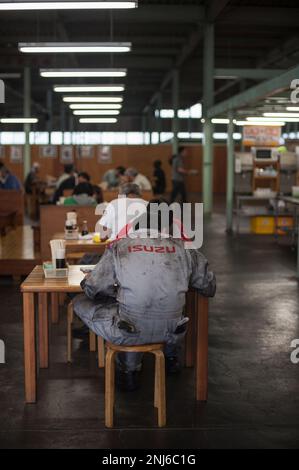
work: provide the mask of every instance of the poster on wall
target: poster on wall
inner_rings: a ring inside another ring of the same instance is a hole
[[[98,162],[102,164],[112,163],[112,151],[111,146],[103,145],[104,146],[99,146],[98,151]]]
[[[281,137],[281,127],[277,126],[255,126],[247,125],[243,127],[243,146],[265,146],[267,147],[271,146],[279,146]]]
[[[41,158],[56,158],[57,156],[57,146],[53,145],[42,145],[44,146],[40,146],[39,153]]]
[[[21,163],[23,160],[23,146],[19,145],[17,146],[11,146],[10,149],[10,162],[13,163]]]
[[[93,158],[93,146],[91,145],[79,145],[77,148],[77,158],[80,159],[86,159]]]
[[[69,164],[73,163],[74,159],[73,158],[73,147],[70,145],[63,145],[61,146],[60,157],[60,162],[63,164]]]

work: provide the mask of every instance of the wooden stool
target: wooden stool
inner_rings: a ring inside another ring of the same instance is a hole
[[[133,346],[115,345],[110,343],[106,343],[107,350],[106,354],[105,377],[105,426],[109,428],[113,428],[113,423],[115,391],[115,355],[120,352],[151,353],[155,355],[155,376],[154,405],[158,410],[158,426],[162,427],[166,425],[166,402],[165,379],[165,359],[163,350],[164,346],[162,343]]]
[[[89,348],[90,352],[96,352],[96,342],[98,349],[98,368],[104,368],[105,356],[105,350],[104,339],[98,335],[96,341],[96,335],[90,329],[89,334]],[[72,301],[67,306],[67,362],[72,363],[72,326],[74,314]]]

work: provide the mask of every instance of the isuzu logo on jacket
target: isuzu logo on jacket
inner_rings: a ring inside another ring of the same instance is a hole
[[[157,253],[168,253],[173,254],[171,253],[176,253],[176,247],[174,246],[172,247],[156,246],[136,245],[128,247],[128,250],[130,253],[134,252],[138,252]]]

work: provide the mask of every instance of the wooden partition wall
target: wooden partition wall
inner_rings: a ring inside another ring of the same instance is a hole
[[[100,182],[104,173],[109,169],[121,165],[128,167],[135,167],[152,181],[153,169],[153,162],[158,159],[162,161],[167,180],[167,190],[169,191],[171,187],[171,167],[168,161],[172,153],[171,146],[167,144],[161,145],[117,145],[111,146],[112,156],[112,163],[104,164],[98,162],[98,146],[93,147],[93,158],[78,158],[77,146],[73,146],[74,163],[78,171],[86,171],[91,175],[92,181],[96,184]],[[198,170],[198,175],[187,177],[186,180],[188,191],[193,192],[202,192],[202,146],[198,145],[188,145],[188,156],[186,163],[186,168],[194,168]],[[214,145],[214,193],[225,193],[226,189],[226,145]],[[60,153],[61,147],[57,146],[58,152],[58,158],[46,158],[40,156],[40,146],[34,145],[31,148],[31,162],[40,162],[41,168],[40,174],[42,178],[50,175],[57,177],[63,171],[63,164],[60,163]],[[12,163],[10,160],[10,146],[5,146],[4,157],[1,159],[6,162],[7,166],[23,181],[23,167],[22,163]]]
[[[6,190],[0,189],[0,210],[8,212],[16,212],[15,223],[18,225],[22,225],[24,221],[24,192],[17,190]]]
[[[72,211],[76,211],[79,229],[81,228],[83,221],[86,220],[90,231],[94,231],[96,222],[99,220],[100,216],[95,214],[95,207],[90,207],[86,206],[82,207],[78,206],[68,206],[42,205],[40,208],[40,245],[41,257],[43,261],[51,259],[51,253],[49,243],[55,234],[64,232],[66,213]]]

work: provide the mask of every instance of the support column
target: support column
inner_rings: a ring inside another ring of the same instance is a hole
[[[179,122],[178,118],[179,100],[179,70],[175,69],[173,73],[172,88],[172,104],[174,112],[174,116],[172,122],[172,130],[173,134],[172,147],[172,151],[173,155],[178,153],[178,142]]]
[[[207,111],[214,103],[214,28],[214,24],[210,23],[206,23],[204,29],[204,46],[203,69],[203,95],[204,117],[205,120],[203,128],[204,133],[203,144],[203,192],[204,214],[211,214],[213,206],[213,125],[211,119],[207,117]]]
[[[51,134],[53,126],[53,97],[52,90],[48,90],[47,93],[46,103],[48,115],[47,122],[48,142],[50,145],[51,143]]]
[[[229,120],[227,131],[227,173],[226,196],[226,229],[228,233],[231,233],[233,228],[233,207],[234,185],[234,142],[233,135],[234,131],[233,114],[231,111],[228,116]]]
[[[141,122],[143,137],[143,143],[144,145],[146,144],[146,140],[147,124],[147,118],[146,114],[142,114],[142,122]]]
[[[158,138],[158,142],[161,143],[162,122],[162,118],[160,116],[160,112],[162,108],[163,104],[162,103],[162,92],[159,92],[157,100],[157,108],[159,111],[159,115],[156,119],[157,125]]]
[[[65,143],[64,134],[66,130],[66,120],[65,109],[65,105],[63,104],[61,104],[60,111],[60,117],[61,127],[62,137],[62,141],[63,145]]]
[[[71,113],[69,116],[69,131],[70,133],[74,132],[74,117]]]
[[[26,66],[24,69],[24,92],[23,111],[24,117],[31,117],[31,74],[30,67]],[[25,179],[31,168],[31,159],[30,136],[30,131],[31,127],[30,124],[24,124],[25,141],[24,148],[24,161],[23,165],[24,177]]]
[[[152,114],[153,110],[152,106],[150,104],[148,111],[148,117],[147,115],[148,121],[147,120],[148,124],[149,140],[149,144],[152,145],[152,137],[153,125],[152,127],[153,122],[153,118]]]

